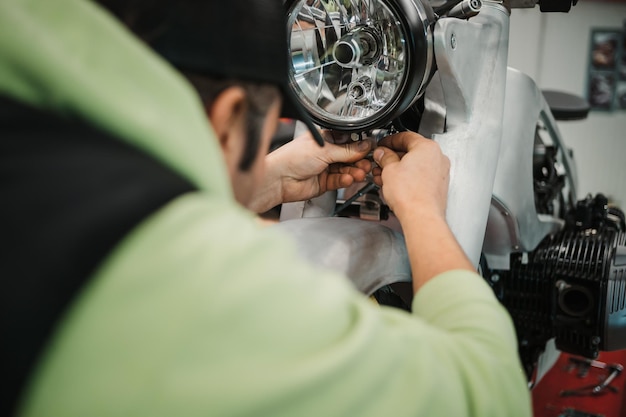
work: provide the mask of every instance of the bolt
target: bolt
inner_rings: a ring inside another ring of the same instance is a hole
[[[492,276],[491,274],[490,280],[494,283],[498,282],[500,279],[500,278],[499,274],[493,274]]]

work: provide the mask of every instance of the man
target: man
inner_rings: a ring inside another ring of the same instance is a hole
[[[3,407],[17,407],[18,416],[146,415],[363,416],[373,415],[528,416],[529,398],[516,353],[516,340],[510,319],[464,255],[444,221],[449,163],[436,144],[409,132],[388,138],[374,152],[377,180],[405,232],[416,292],[412,314],[374,306],[339,275],[300,262],[286,236],[261,228],[242,204],[262,208],[289,198],[316,194],[331,186],[325,179],[326,163],[302,176],[314,177],[313,188],[300,194],[286,192],[284,186],[264,197],[253,194],[282,101],[275,95],[263,114],[251,115],[250,92],[240,85],[227,86],[204,108],[180,77],[92,3],[76,0],[1,2],[0,7],[0,71],[3,207],[2,295],[3,375],[14,391],[3,388]],[[249,27],[275,19],[279,26],[263,25],[258,31],[282,33],[282,9],[273,1],[219,2],[233,16],[213,15],[213,23],[239,18]],[[258,149],[247,159],[249,132],[256,118],[260,132]],[[368,167],[333,166],[357,180]],[[283,51],[284,45],[264,44],[261,39],[255,47]],[[347,157],[327,159],[359,161],[366,149]],[[354,179],[334,176],[339,186]],[[275,177],[289,184],[281,170]],[[206,125],[207,111],[213,126]],[[10,395],[20,393],[19,403]]]
[[[325,142],[298,104],[297,99],[286,85],[287,73],[285,50],[280,48],[262,48],[257,45],[286,45],[285,31],[254,31],[248,16],[253,16],[249,2],[238,2],[225,6],[216,2],[188,1],[174,7],[163,1],[128,0],[101,0],[100,3],[124,22],[146,43],[154,48],[182,73],[198,92],[222,150],[236,199],[243,205],[259,213],[285,202],[299,201],[319,195],[328,190],[346,187],[357,181],[362,181],[371,168],[369,161],[362,159],[369,150],[369,142],[354,143],[349,146],[326,145],[322,150],[315,149],[310,138],[298,138],[270,156],[261,164],[256,155],[267,155],[272,134],[276,130],[277,114],[284,113],[303,119],[320,146]],[[285,27],[283,16],[266,15],[260,19],[264,27]],[[253,5],[259,16],[263,16],[263,4]],[[227,30],[234,35],[225,36]],[[266,164],[268,173],[262,172]]]

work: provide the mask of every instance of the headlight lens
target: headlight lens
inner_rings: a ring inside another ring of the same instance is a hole
[[[425,83],[425,71],[430,72],[432,57],[429,27],[429,18],[422,4],[410,0],[400,4],[388,3],[382,0],[298,0],[291,6],[288,21],[291,59],[290,84],[315,122],[327,128],[348,131],[359,131],[382,126],[415,101]],[[416,58],[425,62],[415,63]],[[415,32],[420,39],[415,40]],[[417,48],[427,49],[418,52]]]

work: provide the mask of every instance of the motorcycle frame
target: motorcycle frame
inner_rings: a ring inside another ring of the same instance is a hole
[[[502,1],[485,0],[479,14],[469,19],[439,18],[432,26],[433,46],[436,70],[424,93],[424,110],[417,133],[435,140],[451,161],[450,182],[446,215],[450,228],[471,262],[478,268],[483,255],[491,267],[508,270],[511,253],[532,251],[544,237],[562,228],[562,220],[556,217],[537,213],[534,201],[533,178],[533,151],[537,125],[541,122],[554,145],[566,151],[557,125],[543,96],[532,79],[508,66],[510,10]],[[320,218],[332,216],[337,198],[337,192],[329,192],[317,198],[303,202],[283,204],[280,221],[302,218]],[[576,202],[576,172],[574,163],[568,152],[560,152],[569,181],[569,200]],[[394,220],[383,223],[397,231],[402,231]],[[305,243],[315,250],[316,241],[312,240]]]

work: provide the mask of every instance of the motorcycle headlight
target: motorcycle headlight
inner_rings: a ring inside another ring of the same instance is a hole
[[[290,85],[314,121],[325,128],[343,131],[364,131],[383,126],[406,110],[421,96],[434,68],[433,59],[431,25],[435,19],[430,5],[416,0],[297,0],[289,6],[288,23],[288,34],[291,63],[289,78]]]

